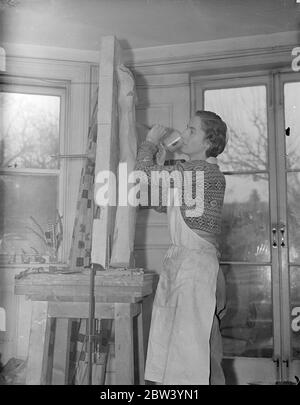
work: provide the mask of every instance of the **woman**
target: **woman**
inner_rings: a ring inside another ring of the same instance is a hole
[[[135,169],[146,173],[148,182],[152,180],[151,187],[153,193],[157,173],[164,170],[171,174],[181,174],[182,184],[173,187],[178,194],[169,192],[170,184],[166,182],[156,184],[161,190],[158,206],[152,207],[161,212],[167,212],[171,243],[164,259],[163,268],[158,285],[153,306],[145,373],[145,379],[160,384],[182,385],[189,384],[209,384],[210,368],[210,352],[209,343],[216,304],[216,286],[219,267],[219,256],[217,237],[221,230],[221,217],[226,183],[225,178],[219,169],[216,157],[225,150],[227,127],[219,116],[210,111],[197,111],[182,135],[181,152],[189,156],[189,161],[171,166],[163,166],[164,155],[160,157],[158,164],[154,164],[154,158],[158,151],[161,139],[166,135],[166,128],[156,124],[149,132],[144,143],[139,148]],[[168,193],[167,205],[163,199]],[[191,209],[192,201],[197,205]]]

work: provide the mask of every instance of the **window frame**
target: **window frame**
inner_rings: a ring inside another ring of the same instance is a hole
[[[266,170],[248,171],[225,171],[224,174],[226,175],[262,173],[267,173],[269,177],[269,219],[270,227],[278,222],[277,212],[278,206],[277,194],[276,171],[276,162],[275,155],[271,152],[276,150],[274,133],[275,129],[274,124],[275,114],[274,107],[275,103],[274,84],[274,76],[275,72],[271,70],[264,70],[264,71],[242,72],[234,72],[229,74],[205,76],[198,75],[193,77],[192,82],[192,107],[191,114],[198,109],[204,109],[205,101],[205,91],[210,90],[236,88],[240,88],[252,86],[266,86],[266,104],[268,124],[268,146],[267,165]],[[280,356],[281,350],[281,326],[278,321],[280,319],[280,301],[279,296],[280,292],[279,283],[280,285],[279,258],[277,254],[272,253],[272,247],[270,247],[270,261],[264,262],[257,262],[256,266],[271,267],[271,285],[272,301],[273,343],[274,356]],[[219,265],[241,265],[251,268],[256,265],[252,262],[226,261],[221,261]]]
[[[68,155],[77,154],[84,154],[86,151],[87,136],[89,127],[90,109],[90,102],[91,88],[93,84],[91,73],[91,64],[86,61],[59,59],[55,59],[55,55],[50,57],[27,56],[22,53],[18,55],[8,52],[6,59],[6,72],[1,74],[0,79],[0,83],[11,84],[32,85],[46,87],[60,88],[65,90],[66,103],[65,114],[65,132],[64,153]],[[76,203],[78,196],[78,190],[82,165],[82,159],[64,159],[65,169],[65,176],[63,183],[62,209],[64,233],[60,255],[63,263],[68,263],[69,256],[72,239],[72,235],[76,210]],[[24,268],[24,265],[10,265],[13,267],[20,267]]]
[[[59,154],[65,154],[66,136],[66,130],[67,126],[66,119],[66,111],[67,107],[66,102],[66,88],[59,86],[53,82],[46,85],[37,84],[35,80],[26,79],[22,82],[22,78],[15,78],[15,80],[12,79],[6,80],[1,79],[0,86],[0,92],[10,93],[40,95],[60,97],[59,126]],[[58,199],[56,202],[56,207],[63,219],[63,229],[65,229],[65,203],[64,188],[66,173],[66,163],[65,159],[60,159],[59,168],[55,169],[25,168],[10,168],[0,167],[0,175],[9,175],[13,176],[14,174],[31,176],[48,175],[57,177],[58,185],[57,194],[58,192]],[[58,261],[62,260],[63,249],[61,248],[58,253]],[[0,267],[7,267],[7,264],[0,264]]]

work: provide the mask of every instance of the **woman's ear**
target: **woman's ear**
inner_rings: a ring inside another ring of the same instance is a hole
[[[206,137],[203,142],[203,147],[205,154],[210,147],[210,143],[208,139]]]

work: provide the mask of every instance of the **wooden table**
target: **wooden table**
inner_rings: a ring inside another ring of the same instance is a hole
[[[56,320],[60,320],[60,327],[64,334],[64,347],[60,347],[60,352],[65,356],[64,367],[65,383],[68,383],[71,320],[81,318],[87,319],[89,315],[89,273],[81,274],[55,274],[47,273],[29,274],[15,281],[15,294],[25,295],[32,300],[32,314],[26,378],[26,384],[51,384],[53,364],[53,356],[49,353],[51,332],[55,326]],[[113,319],[115,323],[115,338],[116,384],[125,385],[131,385],[137,383],[134,378],[134,349],[137,351],[139,384],[144,384],[144,359],[143,336],[142,305],[144,298],[152,293],[156,278],[154,273],[145,273],[140,270],[110,270],[96,273],[95,282],[95,319]],[[137,325],[138,347],[134,348],[133,335],[133,318],[137,316]]]

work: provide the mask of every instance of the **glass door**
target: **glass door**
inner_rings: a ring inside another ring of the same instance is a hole
[[[219,157],[220,167],[225,174],[227,183],[223,215],[223,229],[220,242],[222,250],[221,265],[226,279],[227,289],[227,312],[221,323],[221,331],[223,339],[224,367],[228,384],[270,384],[282,379],[281,342],[280,271],[278,239],[278,213],[275,138],[273,76],[257,76],[197,81],[195,85],[195,109],[206,109],[218,113],[228,125],[229,141],[225,152]]]
[[[278,169],[278,183],[280,190],[278,197],[279,201],[279,220],[280,244],[281,280],[282,290],[281,294],[282,316],[282,345],[283,379],[295,382],[295,376],[300,377],[300,74],[296,73],[278,75],[276,79],[276,91],[278,95],[277,110],[277,131],[278,147],[277,151]]]

